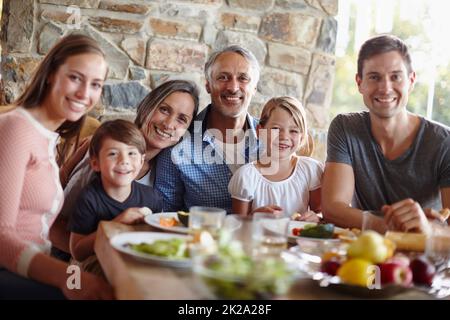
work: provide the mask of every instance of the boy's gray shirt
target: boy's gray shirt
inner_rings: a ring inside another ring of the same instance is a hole
[[[450,129],[444,125],[433,122],[420,117],[420,126],[416,136],[410,148],[394,160],[389,160],[384,157],[381,148],[375,140],[371,132],[369,112],[339,114],[331,123],[328,134],[328,148],[327,162],[345,163],[353,167],[355,179],[355,192],[351,206],[364,210],[380,210],[384,204],[391,204],[407,198],[411,198],[418,202],[424,208],[433,208],[437,210],[442,208],[439,188],[450,187]]]

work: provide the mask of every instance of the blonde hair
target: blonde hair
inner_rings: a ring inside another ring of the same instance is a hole
[[[293,97],[289,96],[283,96],[279,97],[275,97],[270,99],[264,106],[261,113],[259,124],[263,127],[266,125],[273,111],[278,108],[281,108],[289,112],[292,117],[294,122],[303,134],[300,145],[300,150],[310,150],[308,153],[312,153],[309,144],[310,144],[306,118],[306,112],[301,102],[297,99]]]

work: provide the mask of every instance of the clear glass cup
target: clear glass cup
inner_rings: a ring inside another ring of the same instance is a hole
[[[446,268],[450,267],[450,227],[437,223],[431,223],[430,228],[431,229],[427,236],[425,251],[426,256],[440,269]]]
[[[289,218],[282,215],[278,215],[267,213],[256,212],[253,216],[252,229],[252,236],[253,256],[279,256],[283,250],[287,248]]]
[[[213,240],[217,241],[219,236],[219,232],[223,225],[226,214],[225,210],[220,208],[210,207],[194,206],[190,208],[189,219],[189,233],[192,237],[192,242],[196,243],[200,242],[203,233],[203,237],[207,237],[208,233]]]

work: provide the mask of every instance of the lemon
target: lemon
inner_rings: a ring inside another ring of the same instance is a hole
[[[356,258],[346,261],[338,270],[337,275],[340,277],[341,281],[347,284],[362,286],[368,286],[371,284],[372,268],[369,267],[373,266],[371,262],[363,259]]]

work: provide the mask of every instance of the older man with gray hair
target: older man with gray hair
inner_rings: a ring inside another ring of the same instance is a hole
[[[253,54],[241,46],[233,45],[212,54],[205,65],[206,89],[211,97],[211,103],[197,115],[191,128],[180,143],[172,148],[164,149],[157,158],[155,187],[162,193],[165,200],[165,211],[186,210],[195,205],[218,207],[231,212],[231,199],[227,187],[232,174],[242,165],[256,159],[257,149],[256,125],[257,121],[248,114],[248,107],[255,92],[260,73],[259,65]]]

